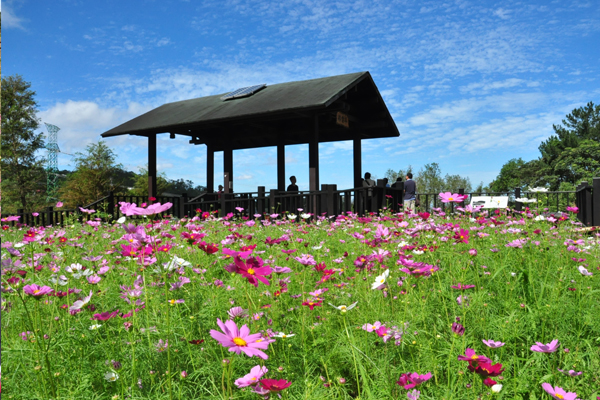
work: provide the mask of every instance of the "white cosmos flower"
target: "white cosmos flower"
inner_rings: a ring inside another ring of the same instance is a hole
[[[425,252],[418,250],[413,250],[413,253],[416,255],[421,255]]]
[[[408,242],[404,241],[400,241],[402,242],[398,243],[398,247],[403,247],[408,245]]]
[[[68,279],[63,275],[57,276],[59,275],[52,275],[49,279],[50,282],[54,284],[57,284],[63,286],[68,284]]]
[[[496,384],[491,387],[492,392],[496,393],[500,393],[500,392],[502,389],[503,385],[501,384]]]
[[[165,267],[168,271],[171,271],[177,268],[182,267],[191,267],[192,265],[191,263],[182,258],[176,257],[178,256],[173,256],[173,257]]]
[[[528,191],[531,192],[546,192],[549,190],[546,188],[541,187],[538,187],[534,188],[529,188]]]
[[[544,221],[546,219],[543,215],[539,215],[535,217],[534,220],[537,221]]]
[[[579,266],[578,269],[581,274],[585,276],[592,276],[593,274],[594,273],[590,273],[584,266]]]
[[[92,296],[93,292],[91,289],[89,295],[84,298],[85,299],[75,301],[73,305],[70,308],[69,306],[69,311],[72,311],[82,309],[84,305],[86,305],[90,300]]]
[[[331,306],[337,309],[342,313],[346,313],[348,311],[352,309],[356,306],[358,302],[356,302],[348,306],[344,305],[338,306],[336,306],[330,303],[327,303]]]
[[[288,214],[288,218],[293,220],[297,218],[297,215],[293,214]]]
[[[272,337],[280,338],[284,338],[283,339],[295,336],[295,334],[286,334],[282,332],[278,332],[277,334]]]
[[[383,289],[383,286],[389,276],[389,269],[384,271],[384,273],[376,277],[375,281],[372,285],[372,289]]]
[[[106,373],[105,373],[104,377],[107,381],[112,382],[117,381],[119,377],[117,373],[113,372],[108,372]]]
[[[102,326],[103,325],[97,324],[91,326],[90,325],[89,330],[96,330]]]
[[[20,248],[25,246],[26,244],[27,243],[20,242],[18,243],[16,243],[12,246],[15,248]]]
[[[299,216],[301,216],[301,218],[306,219],[310,218],[311,216],[312,215],[307,213],[303,213]]]
[[[116,222],[120,224],[122,224],[126,221],[126,217],[124,216],[123,216],[116,221]]]

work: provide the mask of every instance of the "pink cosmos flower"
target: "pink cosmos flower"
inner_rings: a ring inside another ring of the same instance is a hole
[[[271,340],[264,339],[260,333],[250,334],[250,331],[247,325],[244,325],[239,329],[234,321],[228,320],[224,323],[219,319],[217,319],[217,323],[223,332],[223,333],[216,330],[211,330],[210,333],[211,337],[219,342],[224,347],[228,347],[230,352],[235,352],[237,355],[243,352],[250,357],[257,356],[263,359],[268,359],[268,355],[258,349],[266,350]]]
[[[482,340],[483,343],[487,346],[491,348],[497,348],[501,347],[505,345],[505,343],[498,341],[498,342],[491,340]]]
[[[73,305],[69,308],[69,311],[81,310],[85,304],[86,305],[89,302],[93,294],[93,292],[91,289],[89,295],[80,300],[75,301]]]
[[[373,324],[371,324],[367,323],[362,326],[362,329],[367,331],[368,332],[372,332],[378,330],[382,325],[380,321],[377,321]]]
[[[27,285],[23,287],[23,290],[25,294],[32,296],[35,298],[40,299],[41,297],[54,291],[55,290],[50,287],[46,286],[39,286],[35,284],[30,284],[32,285]]]
[[[234,382],[237,387],[240,388],[258,384],[260,378],[268,372],[267,368],[263,366],[257,365],[251,369],[250,373],[238,379]]]
[[[542,383],[542,388],[555,399],[560,400],[576,400],[577,396],[576,392],[567,392],[561,388],[557,386],[553,388],[549,383]]]
[[[94,275],[87,277],[87,280],[89,284],[96,284],[101,281],[101,279],[98,275],[94,274]]]
[[[64,207],[63,206],[63,202],[59,201],[57,202],[55,207],[58,208]]]
[[[559,343],[557,339],[554,339],[554,340],[547,344],[545,344],[538,342],[529,349],[536,352],[551,353],[552,353],[557,351],[560,344]]]
[[[557,370],[564,374],[573,377],[578,376],[583,374],[583,372],[576,372],[575,370],[571,370],[567,371],[565,370],[559,369]]]
[[[415,389],[412,391],[407,393],[407,396],[409,400],[418,400],[420,396],[420,391],[419,391]]]
[[[465,290],[470,289],[475,287],[475,285],[463,285],[460,283],[457,284],[459,285],[455,285],[451,286],[451,288],[459,290]]]
[[[578,207],[567,207],[566,210],[571,212],[577,214],[579,210]]]
[[[469,195],[463,195],[455,193],[454,194],[450,192],[439,193],[439,198],[441,199],[442,203],[444,203],[457,202],[455,203],[461,202],[467,199]]]
[[[232,307],[228,312],[230,319],[240,318],[244,318],[248,317],[248,311],[244,309],[241,307]]]
[[[475,351],[476,350],[470,349],[472,348],[467,348],[463,357],[463,355],[459,355],[458,357],[458,361],[466,361],[478,363],[478,362],[487,363],[492,363],[491,359],[488,358],[482,355],[477,355]]]

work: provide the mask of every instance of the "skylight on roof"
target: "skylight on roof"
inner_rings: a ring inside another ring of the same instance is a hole
[[[221,100],[229,100],[238,98],[247,97],[253,94],[266,87],[266,84],[258,84],[260,85],[256,85],[248,87],[241,88],[227,94],[221,97]]]

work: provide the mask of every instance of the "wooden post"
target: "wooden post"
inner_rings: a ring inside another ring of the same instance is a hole
[[[257,213],[263,214],[266,212],[268,213],[268,211],[269,210],[265,211],[265,187],[263,186],[258,186],[258,188],[257,193],[258,191],[257,200]]]
[[[156,168],[157,161],[156,154],[157,150],[156,143],[156,134],[150,134],[148,137],[148,196],[157,198],[157,166]]]
[[[233,193],[233,156],[232,158],[233,151],[231,148],[223,149],[224,171],[225,180],[224,183],[224,193]]]
[[[458,193],[458,194],[463,195],[464,195],[464,188],[459,188]],[[460,201],[460,206],[463,207],[465,206],[465,202],[463,200],[461,203]]]
[[[183,193],[179,200],[180,204],[179,205],[179,218],[184,218],[186,213],[185,212],[185,206],[188,200],[188,196],[187,193]]]
[[[47,216],[46,221],[47,222],[46,225],[53,225],[54,223],[53,212],[53,208],[54,207],[50,206],[46,208],[46,212]]]
[[[277,189],[272,189],[270,190],[269,203],[269,213],[274,213],[278,212],[282,214],[283,214],[283,212],[288,210],[278,210],[278,205],[276,202]]]
[[[24,209],[17,209],[17,216],[21,216],[20,217],[17,223],[26,224],[25,220],[25,216]]]
[[[314,115],[314,125],[312,134],[309,141],[309,191],[317,191],[319,187],[319,156],[318,152],[319,140],[319,126],[318,115]]]
[[[108,196],[107,205],[107,214],[109,214],[111,219],[112,220],[116,219],[114,214],[115,210],[115,203],[114,192],[110,191]]]
[[[206,149],[207,147],[207,165],[206,169],[207,177],[207,193],[214,193],[214,149],[212,145],[207,144]]]
[[[584,187],[583,192],[584,196],[583,201],[584,209],[583,220],[582,222],[587,226],[592,226],[593,219],[592,200],[592,195],[591,191],[592,187],[585,181],[583,181],[582,184]]]
[[[281,141],[277,146],[277,186],[279,191],[285,191],[286,189],[285,163],[285,144]]]
[[[515,199],[516,199],[521,197],[521,189],[522,188],[518,187],[516,188],[515,189]],[[522,211],[522,203],[520,202],[516,202],[515,205],[515,210],[518,211]]]
[[[592,210],[593,222],[592,226],[600,227],[600,177],[593,177],[593,191],[592,196],[593,203]]]
[[[353,173],[354,187],[357,188],[362,186],[362,156],[361,139],[359,138],[353,140]]]
[[[336,194],[334,193],[337,189],[337,185],[333,184],[329,184],[331,185],[327,185],[326,190],[327,206],[326,210],[328,216],[333,216],[337,214],[337,208],[336,206],[338,202],[336,201],[337,199],[335,198]]]

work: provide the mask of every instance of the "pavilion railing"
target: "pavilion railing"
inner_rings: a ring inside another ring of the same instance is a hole
[[[382,181],[378,181],[378,187],[362,187],[338,190],[336,185],[322,185],[321,191],[306,191],[290,192],[271,190],[267,192],[264,187],[258,187],[257,192],[237,193],[207,193],[189,200],[187,195],[175,196],[159,196],[153,201],[162,203],[171,202],[173,207],[160,215],[151,218],[156,219],[171,216],[180,218],[195,216],[199,212],[208,212],[224,216],[230,213],[241,214],[252,217],[256,214],[305,214],[334,216],[350,212],[362,215],[387,210],[394,212],[400,211],[403,201],[403,187],[393,188],[385,187]],[[461,188],[457,192],[468,196],[464,203],[442,203],[439,198],[439,193],[417,193],[420,204],[418,211],[431,212],[433,208],[452,213],[456,208],[470,203],[473,196],[508,196],[508,207],[521,212],[527,207],[548,213],[563,211],[569,206],[575,205],[579,208],[578,219],[587,226],[600,226],[600,178],[594,178],[592,186],[585,181],[574,191],[523,192],[519,188],[509,192],[479,192],[465,193]],[[139,206],[149,201],[146,196],[127,196],[110,194],[81,208],[97,210],[93,215],[81,211],[79,205],[72,209],[49,207],[37,213],[26,213],[21,209],[17,210],[18,222],[2,222],[10,225],[21,224],[38,226],[61,225],[72,219],[82,222],[93,220],[111,221],[122,217],[119,202],[135,203]],[[536,199],[534,203],[516,202],[517,198]],[[9,216],[3,213],[2,218]]]

